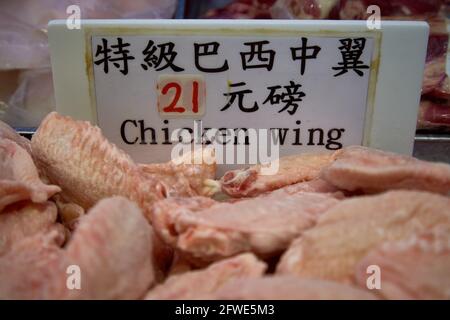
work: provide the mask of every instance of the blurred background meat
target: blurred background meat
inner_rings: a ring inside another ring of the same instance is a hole
[[[421,110],[418,116],[418,130],[450,131],[450,125],[448,119],[450,115],[450,89],[448,85],[448,77],[446,68],[448,44],[447,16],[450,11],[448,1],[442,0],[238,0],[218,1],[213,0],[209,1],[199,1],[202,5],[196,4],[192,1],[188,1],[195,10],[190,8],[187,13],[189,17],[197,17],[221,19],[315,19],[360,20],[367,19],[372,13],[366,9],[372,5],[379,6],[382,20],[422,20],[430,23],[430,32],[425,74],[422,93],[422,101],[426,101],[425,105],[429,106],[430,98],[433,102],[431,114]],[[205,12],[205,8],[212,8]]]
[[[450,113],[447,105],[439,102],[435,102],[425,99],[421,101],[419,112],[419,127],[443,127],[450,126]]]
[[[269,10],[272,5],[277,1],[275,0],[239,0],[233,1],[223,7],[209,10],[205,14],[202,18],[217,19],[270,19],[271,15]]]

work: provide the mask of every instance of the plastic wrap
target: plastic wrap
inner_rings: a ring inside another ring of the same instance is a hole
[[[108,18],[112,19],[127,18],[172,18],[176,8],[177,0],[135,0],[131,1],[123,0],[15,0],[13,1],[0,1],[0,119],[5,121],[14,126],[25,127],[37,126],[45,115],[50,111],[55,109],[48,43],[46,29],[49,20],[56,19],[65,19],[70,15],[66,13],[68,5],[79,5],[82,19],[101,19]]]

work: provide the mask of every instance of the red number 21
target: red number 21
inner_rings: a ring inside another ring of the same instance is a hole
[[[168,82],[162,89],[161,94],[166,95],[171,89],[175,89],[175,94],[170,104],[163,108],[163,111],[167,113],[184,113],[186,109],[182,106],[177,106],[179,100],[181,96],[182,90],[181,85],[176,82]],[[198,113],[199,106],[198,105],[198,96],[199,86],[197,81],[193,81],[192,86],[192,113]]]

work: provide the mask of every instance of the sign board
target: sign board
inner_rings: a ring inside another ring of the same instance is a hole
[[[223,21],[203,20],[84,20],[80,30],[69,30],[64,20],[49,23],[49,37],[56,95],[57,110],[61,113],[98,124],[107,138],[126,151],[138,162],[160,162],[169,160],[175,143],[216,143],[233,146],[276,141],[281,155],[336,149],[349,145],[360,144],[411,155],[427,44],[428,26],[422,22],[383,22],[380,30],[368,30],[365,21],[260,21],[238,20]],[[246,140],[249,130],[256,130],[257,140]],[[222,163],[237,163],[228,159]]]

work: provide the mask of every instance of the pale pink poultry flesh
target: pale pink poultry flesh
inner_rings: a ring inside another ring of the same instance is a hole
[[[292,276],[268,276],[266,277],[238,279],[226,284],[208,297],[207,298],[226,300],[375,300],[376,296],[367,291],[365,291],[353,286],[319,279],[305,279]]]
[[[450,226],[445,227],[439,226],[432,230],[417,234],[403,240],[385,243],[374,249],[358,263],[355,274],[357,283],[362,287],[367,287],[367,268],[374,265],[379,267],[381,275],[381,290],[374,290],[382,297],[388,299],[437,299],[450,300]]]
[[[276,174],[266,175],[262,174],[261,165],[257,165],[246,169],[229,171],[220,179],[221,188],[223,192],[232,197],[251,197],[289,185],[302,182],[313,180],[317,178],[321,169],[332,161],[333,157],[333,153],[315,153],[311,154],[305,154],[283,157],[276,161],[278,165],[278,170]]]
[[[28,152],[12,140],[6,139],[0,139],[0,212],[8,205],[25,200],[29,200],[35,203],[44,203],[52,196],[61,190],[57,185],[48,185],[43,183],[40,178],[37,170]]]
[[[59,267],[64,256],[63,250],[60,247],[65,240],[63,227],[54,226],[45,232],[35,234],[20,240],[16,240],[13,250],[0,257],[0,299],[43,299],[43,295],[44,287],[53,280],[55,272],[58,272]]]
[[[342,201],[323,214],[315,227],[305,232],[291,244],[290,248],[284,253],[277,268],[277,274],[290,274],[307,277],[314,277],[331,280],[344,281],[352,281],[356,265],[369,251],[384,242],[399,240],[430,229],[439,225],[450,226],[450,198],[425,192],[409,191],[390,191],[381,195],[358,197]]]
[[[151,227],[145,219],[137,205],[122,197],[115,197],[102,200],[82,218],[72,237],[65,248],[59,248],[63,241],[55,241],[65,234],[60,227],[52,238],[52,228],[47,235],[42,232],[17,242],[4,256],[0,256],[0,297],[5,298],[36,299],[137,299],[142,297],[154,283],[155,276]],[[67,272],[72,265],[79,268],[80,289],[67,287],[68,276]]]
[[[152,203],[175,193],[182,196],[196,194],[198,182],[193,183],[194,188],[186,182],[186,176],[193,176],[192,172],[203,178],[214,178],[215,170],[215,163],[211,164],[189,165],[174,166],[172,162],[158,165],[136,165],[128,155],[106,140],[99,128],[83,121],[76,121],[53,112],[44,119],[32,140],[32,153],[40,172],[52,182],[62,187],[62,195],[65,200],[79,205],[86,210],[91,207],[102,198],[118,195],[126,197],[137,203],[149,218]]]
[[[208,149],[185,155],[181,164],[179,159],[160,164],[137,164],[127,155],[105,139],[98,128],[51,112],[43,122],[31,142],[21,137],[9,126],[0,121],[0,299],[360,299],[450,299],[450,166],[363,147],[348,147],[333,153],[312,154],[284,157],[277,161],[280,169],[276,175],[263,175],[261,166],[227,172],[220,182],[222,191],[235,199],[228,202],[220,202],[204,196],[210,194],[205,183],[215,178],[214,154]],[[378,265],[381,271],[381,289],[369,291],[367,287],[367,266]],[[80,269],[80,289],[68,288],[69,266]]]
[[[19,135],[14,129],[4,122],[0,120],[0,140],[5,139],[13,141],[24,149],[29,153],[31,153],[31,149],[30,142],[29,140]]]
[[[152,258],[153,252],[151,229],[137,205],[122,197],[114,197],[102,200],[82,218],[72,238],[65,249],[64,257],[60,262],[59,271],[52,280],[49,286],[45,286],[44,297],[54,299],[136,299],[141,297],[153,283],[155,275]],[[78,266],[81,273],[81,290],[69,290],[66,285],[67,277],[66,269],[72,265]]]
[[[12,249],[16,243],[26,238],[46,231],[55,224],[57,217],[57,211],[54,203],[48,202],[36,204],[25,201],[8,206],[9,207],[0,213],[0,257],[4,254]]]
[[[434,163],[419,160],[415,158],[369,148],[358,146],[351,146],[338,151],[334,155],[335,160],[328,166],[323,169],[320,175],[323,179],[340,189],[351,191],[356,191],[360,190],[367,193],[373,193],[396,189],[405,189],[429,191],[446,195],[450,193],[450,165],[442,163]]]
[[[289,246],[290,242],[307,229],[313,227],[321,214],[339,202],[335,194],[325,193],[309,193],[305,192],[289,193],[281,189],[261,197],[248,199],[233,203],[221,203],[205,197],[179,198],[171,198],[155,203],[152,214],[152,219],[155,230],[166,242],[175,248],[191,261],[200,265],[209,262],[214,261],[244,252],[252,252],[264,258],[272,257],[280,253]]]
[[[165,282],[151,290],[145,298],[148,299],[203,299],[220,288],[222,286],[234,279],[261,277],[264,273],[267,267],[264,262],[259,261],[253,254],[245,253],[240,255],[214,263],[204,269],[200,270],[189,271],[181,274],[168,277]]]

